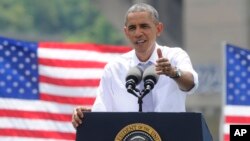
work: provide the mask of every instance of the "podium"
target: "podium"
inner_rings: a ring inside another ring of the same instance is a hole
[[[82,123],[78,128],[77,126],[76,141],[213,141],[212,137],[205,121],[201,113],[191,113],[187,112],[177,113],[164,113],[150,112],[146,113],[140,112],[85,112],[84,115],[83,125]]]

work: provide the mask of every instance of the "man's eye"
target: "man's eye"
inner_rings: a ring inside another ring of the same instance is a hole
[[[145,28],[149,28],[149,26],[147,25],[142,25],[141,27],[145,29]]]
[[[135,30],[135,27],[130,27],[127,29],[131,30]]]

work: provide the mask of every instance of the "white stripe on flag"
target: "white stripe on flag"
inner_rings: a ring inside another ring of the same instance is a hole
[[[48,120],[32,119],[16,118],[6,117],[0,117],[0,128],[13,128],[17,129],[34,130],[38,130],[53,131],[66,132],[71,133],[75,133],[75,130],[70,122],[65,122]]]
[[[235,116],[244,116],[249,117],[250,115],[250,107],[248,106],[232,106],[228,105],[226,106],[225,106],[224,110],[224,114],[228,116],[230,115]]]
[[[46,112],[51,113],[68,114],[72,114],[73,110],[76,107],[73,105],[65,104],[46,102],[47,101],[33,100],[28,100],[10,99],[6,98],[4,99],[0,99],[0,108],[3,109],[15,110],[26,111]]]
[[[97,69],[98,68],[92,69],[69,68],[51,67],[49,66],[39,65],[39,74],[45,76],[51,77],[54,78],[71,79],[100,79],[100,76],[101,78],[103,72],[103,68]]]
[[[120,53],[102,53],[94,51],[83,50],[79,50],[61,49],[43,48],[39,48],[38,51],[38,57],[41,58],[54,59],[71,60],[79,60],[81,61],[86,60],[102,62],[107,62],[113,59],[114,59],[115,56],[120,55]]]
[[[224,124],[224,134],[229,134],[230,128],[229,129],[229,124]]]
[[[51,84],[45,83],[40,83],[39,87],[40,91],[40,93],[45,93],[58,96],[62,96],[75,97],[94,97],[96,96],[96,92],[97,88],[95,87],[88,87],[84,86],[80,87],[73,87],[59,86]]]

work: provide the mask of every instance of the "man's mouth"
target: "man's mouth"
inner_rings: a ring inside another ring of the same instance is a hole
[[[146,42],[146,40],[138,40],[134,43],[137,45],[138,45],[142,44]]]

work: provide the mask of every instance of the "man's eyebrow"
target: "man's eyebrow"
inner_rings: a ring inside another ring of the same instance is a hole
[[[127,26],[129,28],[134,27],[136,26],[132,24]]]
[[[151,24],[148,23],[143,23],[139,24],[139,26],[147,26]],[[134,24],[131,24],[127,25],[127,27],[133,27],[137,25]]]

